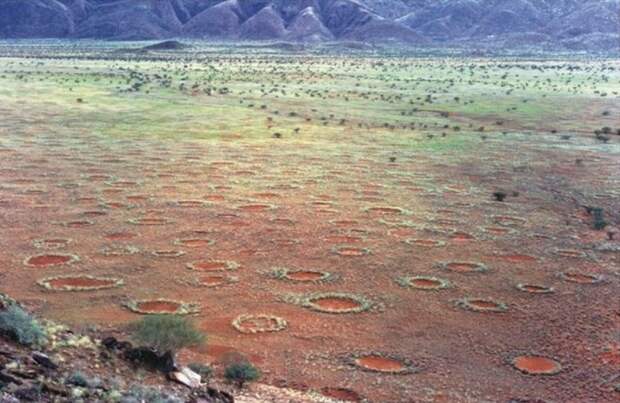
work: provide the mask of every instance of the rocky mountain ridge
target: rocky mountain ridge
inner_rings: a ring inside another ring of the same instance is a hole
[[[1,0],[3,6],[0,10],[0,38],[91,38],[113,40],[143,40],[182,37],[201,39],[247,41],[261,40],[301,42],[352,41],[375,43],[400,43],[416,46],[495,42],[508,46],[547,44],[551,47],[576,50],[616,50],[620,48],[620,0],[297,0]]]

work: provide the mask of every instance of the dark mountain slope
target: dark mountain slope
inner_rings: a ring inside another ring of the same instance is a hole
[[[594,50],[620,50],[620,0],[1,0],[4,7],[0,8],[0,38],[61,37],[112,39],[161,39],[184,36],[193,38],[239,40],[280,40],[310,42],[329,41],[400,42],[410,44],[495,44],[499,46],[522,46],[535,45],[540,47]]]
[[[71,11],[63,4],[56,0],[3,0],[0,10],[0,38],[26,38],[49,37],[64,37],[73,33],[74,29],[74,18]]]

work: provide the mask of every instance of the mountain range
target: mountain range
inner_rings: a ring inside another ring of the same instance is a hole
[[[450,44],[498,44],[506,47],[535,45],[573,50],[620,50],[620,0],[0,0],[0,38],[90,38],[114,40],[140,40],[182,37],[217,40],[269,40],[301,42],[354,41],[377,43],[400,43],[418,46]]]

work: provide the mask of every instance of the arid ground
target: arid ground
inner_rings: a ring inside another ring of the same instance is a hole
[[[39,315],[77,326],[98,327],[103,335],[122,333],[126,324],[149,312],[189,314],[209,336],[206,347],[182,351],[182,360],[218,363],[242,353],[263,370],[263,382],[355,401],[386,402],[550,401],[609,402],[620,399],[620,234],[616,232],[620,222],[620,62],[564,56],[490,59],[353,51],[343,56],[328,49],[305,54],[271,48],[200,46],[178,51],[131,51],[132,44],[21,42],[0,45],[0,290],[32,307]]]

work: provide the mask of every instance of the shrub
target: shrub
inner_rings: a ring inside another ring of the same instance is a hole
[[[246,382],[251,382],[257,380],[260,376],[260,372],[255,366],[248,362],[241,362],[230,364],[225,370],[225,378],[230,381],[236,383],[241,389]]]
[[[606,221],[604,219],[604,213],[602,208],[592,208],[592,213],[594,217],[594,229],[597,230],[602,230],[608,225]]]
[[[493,193],[493,195],[496,201],[503,202],[507,195],[505,192],[499,191],[497,191]]]
[[[80,387],[88,387],[89,383],[86,377],[79,371],[75,371],[67,378],[66,383],[70,385],[74,385]]]
[[[46,339],[46,335],[43,328],[36,319],[17,305],[10,305],[4,311],[0,312],[0,332],[5,334],[21,344],[29,346],[39,346],[45,343]]]
[[[164,352],[169,351],[174,352],[184,347],[202,344],[206,339],[206,335],[199,331],[190,320],[182,317],[171,315],[154,315],[146,317],[132,325],[134,338],[138,342],[155,349],[160,352]]]

